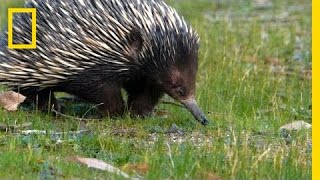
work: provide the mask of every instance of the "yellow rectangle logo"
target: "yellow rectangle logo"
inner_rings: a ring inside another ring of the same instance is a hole
[[[36,8],[8,8],[8,48],[13,49],[36,49]],[[31,13],[32,17],[32,36],[32,40],[31,44],[13,44],[13,14],[15,13]]]

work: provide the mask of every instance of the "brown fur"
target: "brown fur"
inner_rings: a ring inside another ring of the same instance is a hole
[[[85,78],[91,78],[91,76],[85,73],[76,80],[71,81],[67,84],[61,85],[51,89],[46,89],[34,94],[30,94],[22,91],[21,93],[27,95],[28,102],[33,102],[37,104],[41,110],[46,109],[48,106],[58,108],[60,107],[55,98],[53,92],[58,91],[68,92],[94,104],[104,103],[98,107],[98,108],[102,116],[111,116],[109,117],[122,116],[127,107],[133,116],[147,116],[152,114],[156,105],[165,92],[176,99],[185,99],[191,96],[194,96],[195,88],[195,77],[197,68],[191,65],[183,64],[171,68],[168,72],[149,77],[145,76],[135,78],[125,81],[116,81],[112,79],[100,79],[94,80]],[[121,88],[124,88],[128,94],[128,102],[126,105],[121,94]],[[91,82],[89,83],[83,83],[85,82]]]
[[[143,68],[133,71],[130,76],[120,76],[116,74],[96,74],[104,68],[99,66],[89,69],[65,82],[62,84],[58,84],[54,87],[45,89],[40,91],[36,89],[32,92],[32,88],[28,88],[28,91],[21,91],[21,93],[27,96],[28,102],[33,102],[38,104],[41,110],[54,106],[56,108],[60,108],[55,98],[53,92],[58,91],[66,92],[78,96],[78,97],[94,104],[102,104],[98,108],[102,116],[109,116],[113,117],[123,115],[127,107],[133,116],[147,116],[152,114],[156,105],[165,92],[178,101],[187,99],[194,96],[195,90],[195,81],[197,70],[197,46],[191,50],[182,46],[179,50],[175,58],[174,64],[172,64],[164,70],[155,71],[151,72]],[[128,37],[131,41],[131,48],[127,55],[134,61],[138,56],[143,43],[141,36],[138,32],[134,31]],[[121,94],[121,88],[124,88],[128,94],[128,104],[125,103]]]

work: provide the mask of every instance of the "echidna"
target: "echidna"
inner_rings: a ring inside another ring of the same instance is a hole
[[[121,87],[128,92],[128,107],[132,114],[143,116],[151,114],[159,100],[165,93],[182,103],[193,115],[198,121],[205,125],[208,121],[204,114],[199,108],[195,100],[195,83],[198,66],[198,49],[199,39],[197,34],[174,9],[163,2],[158,0],[27,0],[25,7],[37,9],[37,48],[33,50],[27,50],[8,49],[7,44],[7,33],[5,29],[0,42],[0,83],[16,89],[30,101],[38,101],[39,106],[45,106],[55,102],[52,92],[60,91],[75,95],[91,103],[104,103],[98,108],[103,115],[117,116],[124,114],[125,106],[121,93]],[[13,44],[26,44],[31,43],[31,15],[26,13],[14,15]]]

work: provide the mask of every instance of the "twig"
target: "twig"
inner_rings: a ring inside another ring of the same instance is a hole
[[[166,144],[168,148],[168,152],[169,158],[171,162],[172,168],[174,169],[175,168],[174,163],[172,157],[171,149],[169,144],[167,141]]]
[[[22,130],[18,132],[23,135],[33,135],[35,134],[40,135],[44,135],[48,134],[58,136],[65,134],[68,134],[77,135],[85,133],[90,132],[89,130],[81,130],[77,131],[61,132],[48,131],[44,130]]]
[[[67,115],[60,112],[54,109],[52,109],[52,112],[56,113],[56,114],[66,118],[73,119],[81,121],[98,121],[102,119],[92,119],[80,118],[72,116]]]
[[[0,131],[7,131],[11,129],[22,129],[28,127],[29,127],[33,124],[29,122],[26,123],[24,123],[20,125],[8,125],[1,123],[0,124]]]
[[[84,118],[86,114],[92,110],[92,109],[104,104],[105,103],[99,103],[101,104],[96,104],[96,105],[91,107],[91,108],[86,111],[82,117],[82,120]]]
[[[271,148],[270,147],[264,151],[258,158],[254,163],[254,166],[258,166],[257,165],[265,155],[266,155],[270,152]]]

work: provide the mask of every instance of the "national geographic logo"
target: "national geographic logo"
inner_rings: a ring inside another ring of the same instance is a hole
[[[8,48],[13,49],[36,49],[36,8],[8,8]],[[32,28],[32,38],[31,44],[13,44],[13,14],[15,13],[31,13],[32,19],[32,24],[31,22]]]

